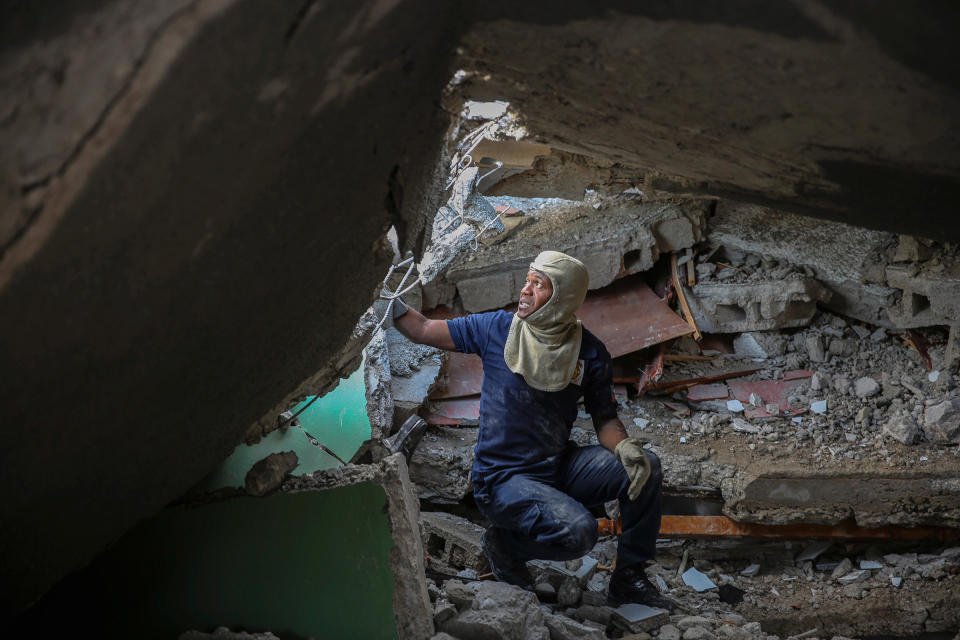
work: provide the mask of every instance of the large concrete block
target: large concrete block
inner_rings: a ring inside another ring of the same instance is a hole
[[[802,326],[808,324],[816,310],[816,304],[828,298],[828,293],[813,277],[772,282],[754,282],[738,284],[696,284],[686,296],[700,331],[716,333],[744,332]]]
[[[477,441],[477,428],[469,427],[444,427],[430,426],[410,461],[410,475],[417,488],[420,497],[441,502],[454,503],[463,499],[473,488],[469,476],[474,457],[474,447]]]
[[[515,270],[506,270],[501,272],[458,281],[456,287],[459,292],[464,309],[468,312],[478,312],[496,309],[506,306],[518,298],[523,279],[517,277],[519,272]],[[526,270],[521,273],[525,274]]]
[[[955,323],[960,316],[960,265],[955,265],[939,272],[918,272],[916,265],[888,265],[885,271],[889,285],[901,290],[900,305],[890,305],[888,311],[889,317],[894,326],[907,328]]]
[[[768,470],[749,475],[741,474],[724,481],[721,486],[725,500],[724,513],[737,520],[770,524],[787,524],[797,522],[836,524],[852,516],[859,526],[904,525],[908,526],[925,525],[957,527],[960,523],[960,473],[954,464],[947,468],[923,473],[912,471],[893,472],[880,470],[855,472],[832,471],[814,472],[803,470]]]
[[[480,572],[487,570],[487,562],[481,550],[481,537],[485,529],[464,518],[444,512],[421,512],[420,517],[420,529],[424,547],[428,555],[433,559],[455,570],[467,568]]]

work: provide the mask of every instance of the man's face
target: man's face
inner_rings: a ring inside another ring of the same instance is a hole
[[[517,315],[520,319],[525,319],[549,301],[553,293],[553,288],[550,279],[543,273],[539,271],[531,269],[527,274],[525,284],[521,291],[518,308]]]

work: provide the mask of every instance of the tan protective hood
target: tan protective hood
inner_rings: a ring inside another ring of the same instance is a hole
[[[576,371],[582,336],[582,326],[575,313],[585,298],[589,281],[587,269],[579,260],[557,251],[544,251],[537,256],[530,268],[544,273],[551,281],[553,293],[548,302],[525,319],[514,316],[504,348],[504,359],[510,371],[522,375],[529,386],[542,391],[558,391],[564,389],[572,380]]]

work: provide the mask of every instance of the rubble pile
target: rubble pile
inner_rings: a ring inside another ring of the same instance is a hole
[[[799,638],[857,637],[951,631],[960,627],[960,551],[955,540],[960,523],[960,300],[958,247],[771,212],[758,207],[673,196],[661,198],[633,189],[612,197],[589,193],[582,201],[501,196],[489,199],[505,222],[504,232],[480,241],[476,250],[462,253],[420,293],[426,315],[441,318],[506,307],[514,303],[529,262],[541,248],[556,248],[583,259],[591,271],[591,290],[580,312],[584,325],[604,341],[614,358],[616,395],[629,435],[642,439],[663,461],[665,495],[696,497],[667,506],[665,518],[721,513],[740,525],[784,526],[778,541],[767,542],[731,537],[694,542],[684,532],[659,541],[657,561],[648,567],[649,578],[679,606],[674,614],[636,606],[609,608],[604,597],[615,554],[615,538],[605,537],[589,555],[572,563],[532,562],[538,582],[535,594],[490,581],[478,541],[486,523],[472,505],[469,476],[476,439],[482,369],[463,354],[410,352],[397,332],[389,332],[391,384],[401,420],[415,410],[431,425],[410,462],[410,475],[423,507],[421,525],[437,638]],[[597,443],[590,417],[582,411],[570,435],[580,445]],[[789,526],[829,526],[838,540],[802,544],[813,535]],[[865,529],[883,532],[870,547],[862,541]],[[607,515],[616,518],[616,503],[607,505]]]
[[[701,638],[760,639],[805,637],[816,638],[857,637],[892,633],[915,634],[948,631],[960,625],[960,546],[932,547],[921,553],[897,551],[903,543],[868,546],[824,540],[808,544],[739,542],[722,544],[663,539],[658,542],[658,558],[646,568],[649,579],[679,607],[674,613],[637,605],[607,606],[606,589],[615,552],[615,538],[604,538],[582,559],[566,562],[533,561],[528,565],[537,580],[535,594],[503,583],[479,580],[473,567],[485,564],[478,545],[464,544],[467,538],[479,540],[481,530],[469,521],[447,514],[423,513],[422,529],[437,548],[437,519],[444,521],[446,547],[460,549],[460,554],[429,558],[428,575],[434,578],[428,586],[439,638],[604,638]],[[897,620],[875,617],[894,602],[901,615]],[[431,543],[424,541],[429,555]]]

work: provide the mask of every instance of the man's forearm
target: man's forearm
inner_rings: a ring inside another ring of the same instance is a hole
[[[600,444],[611,451],[614,451],[617,445],[623,440],[629,437],[623,423],[617,418],[613,418],[607,420],[600,424],[595,426],[598,440]]]
[[[394,326],[399,332],[413,342],[427,345],[447,350],[454,350],[455,346],[445,321],[428,319],[420,313],[411,308],[404,314],[394,319]]]

